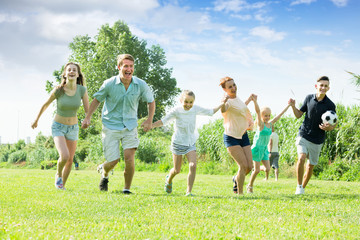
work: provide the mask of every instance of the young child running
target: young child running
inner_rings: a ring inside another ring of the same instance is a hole
[[[274,126],[272,126],[272,134],[271,134],[269,143],[268,147],[270,154],[269,152],[270,166],[274,169],[275,177],[275,181],[278,181],[279,171],[279,162],[278,164],[279,158],[279,136],[276,132],[274,128]],[[263,166],[262,165],[261,170],[263,170]]]
[[[181,93],[180,100],[182,106],[174,108],[166,116],[154,123],[151,128],[160,127],[175,119],[175,130],[171,142],[171,150],[173,154],[173,162],[174,166],[166,177],[165,182],[165,190],[168,194],[172,192],[172,181],[175,176],[180,173],[181,169],[183,155],[186,155],[189,163],[189,172],[187,182],[187,189],[186,196],[192,196],[192,190],[196,172],[196,137],[195,131],[196,123],[196,115],[206,115],[211,116],[217,112],[224,105],[228,98],[224,98],[222,104],[212,109],[207,109],[194,105],[195,95],[191,90],[185,90]]]
[[[268,179],[270,168],[269,159],[269,155],[268,146],[272,132],[272,127],[275,122],[279,120],[282,115],[286,112],[290,105],[287,105],[285,109],[277,116],[270,121],[271,113],[271,109],[268,107],[263,107],[260,112],[260,109],[258,105],[256,98],[254,101],[256,113],[257,113],[257,118],[255,122],[256,132],[253,140],[253,144],[251,148],[252,152],[254,167],[253,171],[251,175],[249,184],[247,186],[247,193],[253,193],[253,185],[256,177],[260,171],[260,162],[262,162],[265,167],[266,177],[265,179]]]

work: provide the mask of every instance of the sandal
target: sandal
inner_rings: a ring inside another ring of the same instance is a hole
[[[232,180],[234,184],[233,189],[233,191],[236,195],[237,191],[237,183],[235,179],[236,177],[235,175],[232,179]]]
[[[169,176],[166,176],[165,185],[165,190],[167,193],[171,193],[172,191],[172,183],[169,184],[168,181]]]

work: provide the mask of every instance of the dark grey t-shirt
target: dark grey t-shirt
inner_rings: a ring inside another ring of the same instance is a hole
[[[325,131],[319,128],[319,126],[322,122],[321,118],[322,114],[329,110],[335,111],[336,107],[334,103],[325,95],[324,99],[321,101],[316,100],[316,94],[311,94],[306,96],[302,106],[299,110],[305,113],[305,117],[303,122],[299,129],[299,135],[309,141],[316,144],[322,144],[325,140]]]

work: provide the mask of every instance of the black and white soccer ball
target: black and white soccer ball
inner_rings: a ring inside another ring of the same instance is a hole
[[[332,125],[336,124],[338,120],[336,112],[333,111],[333,110],[329,110],[327,111],[323,114],[321,118],[322,118],[323,123],[330,123],[328,124]]]

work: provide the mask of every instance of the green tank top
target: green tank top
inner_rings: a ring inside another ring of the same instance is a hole
[[[264,129],[261,131],[257,130],[254,137],[253,142],[253,146],[260,147],[267,147],[268,144],[270,140],[270,138],[272,131],[272,126],[270,123],[270,127],[267,127],[264,123]]]
[[[77,88],[75,93],[73,96],[69,96],[65,93],[58,90],[55,91],[55,96],[57,100],[57,114],[64,117],[73,117],[77,115],[78,110],[81,105],[81,100],[87,88],[81,85],[77,85]]]

